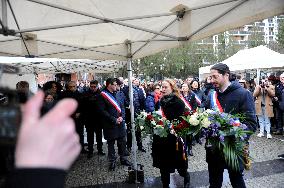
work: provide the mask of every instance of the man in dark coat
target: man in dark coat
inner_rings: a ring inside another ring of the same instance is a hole
[[[141,88],[139,88],[139,81],[138,79],[134,79],[133,82],[133,97],[134,115],[135,119],[140,113],[142,111],[145,109],[145,97],[143,92]],[[132,145],[132,138],[131,129],[132,129],[130,121],[130,108],[126,109],[127,127],[127,147],[129,151],[131,151]],[[143,151],[141,152],[145,152],[147,151],[143,148],[141,132],[140,130],[136,130],[135,132],[138,150]],[[123,93],[124,91],[126,98],[128,104],[130,100],[129,97],[129,88],[128,86],[123,88]]]
[[[116,162],[115,150],[114,145],[117,140],[118,151],[119,156],[120,154],[120,161],[122,165],[131,166],[131,163],[127,160],[126,141],[126,129],[123,117],[122,116],[122,112],[118,102],[115,97],[115,93],[117,86],[116,79],[112,78],[108,78],[106,81],[106,87],[99,96],[98,101],[99,112],[103,119],[102,124],[104,132],[104,138],[107,140],[108,148],[109,170],[115,170]]]
[[[284,90],[284,74],[283,72],[280,76],[280,82],[276,85],[275,90],[275,95],[274,100],[275,98],[276,112],[276,117],[277,121],[276,126],[276,132],[274,132],[274,134],[281,135],[283,134],[283,115],[284,111],[282,110],[281,109],[279,105],[282,101],[282,97]]]
[[[88,158],[90,158],[93,156],[94,138],[94,133],[96,133],[96,138],[98,154],[101,155],[105,155],[102,148],[103,144],[102,139],[102,130],[101,119],[99,115],[98,114],[98,108],[97,99],[99,94],[100,96],[100,91],[98,87],[98,80],[94,80],[90,82],[90,89],[83,94],[82,107],[82,118],[84,121],[86,128],[87,133],[88,149]]]
[[[245,89],[237,82],[229,82],[230,71],[228,66],[224,64],[220,63],[213,66],[210,71],[212,77],[213,83],[216,89],[218,99],[224,112],[234,114],[240,113],[245,115],[245,118],[242,123],[246,124],[249,130],[255,131],[257,126],[254,101],[252,95],[249,91]],[[231,183],[234,188],[246,188],[245,183],[243,179],[243,171],[244,167],[242,163],[240,163],[240,171],[235,171],[229,168],[224,159],[220,154],[222,152],[217,149],[207,146],[206,149],[206,160],[208,164],[209,178],[210,187],[218,188],[222,186],[223,178],[223,172],[226,167],[228,170]],[[211,103],[211,92],[208,96],[206,103],[206,108],[214,108],[210,105]]]
[[[81,115],[82,105],[82,96],[77,90],[77,86],[75,81],[70,81],[65,84],[66,90],[62,92],[59,96],[59,100],[66,98],[71,98],[76,100],[78,104],[78,106],[75,112],[71,116],[75,122],[76,131],[78,134],[80,139],[80,143],[82,148],[82,153],[86,153],[86,150],[84,150],[84,125],[80,116]]]

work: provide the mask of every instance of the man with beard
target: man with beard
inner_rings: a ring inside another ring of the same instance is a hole
[[[246,124],[249,130],[255,131],[257,126],[254,101],[252,95],[249,91],[245,89],[237,82],[229,82],[230,72],[229,67],[225,64],[219,63],[211,67],[210,71],[212,79],[212,82],[215,87],[215,91],[210,92],[207,99],[205,107],[217,110],[232,114],[243,114],[245,117],[242,123]],[[223,173],[224,169],[228,169],[230,179],[232,187],[237,188],[246,188],[245,183],[243,177],[243,172],[244,166],[242,162],[240,162],[239,170],[235,170],[231,169],[225,161],[221,151],[217,148],[213,148],[210,144],[206,143],[206,160],[208,164],[209,178],[210,187],[218,188],[222,188],[223,177]],[[218,107],[212,105],[219,103]],[[217,97],[213,97],[216,93]]]

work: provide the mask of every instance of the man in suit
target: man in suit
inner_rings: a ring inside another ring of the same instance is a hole
[[[117,85],[116,79],[112,78],[108,78],[106,81],[106,87],[102,91],[98,99],[98,105],[100,114],[103,120],[102,122],[104,137],[107,141],[108,146],[108,150],[109,170],[115,170],[116,164],[116,158],[114,145],[117,140],[118,153],[120,157],[120,161],[122,165],[131,166],[132,164],[127,160],[127,156],[128,152],[126,150],[126,131],[125,122],[122,116],[122,111],[118,101],[117,102],[115,91],[116,93]]]

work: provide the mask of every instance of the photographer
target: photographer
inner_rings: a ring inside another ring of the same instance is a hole
[[[267,133],[267,138],[271,140],[272,137],[270,133],[271,124],[270,122],[270,118],[274,116],[272,99],[275,95],[275,87],[269,82],[267,78],[266,78],[261,81],[260,85],[257,85],[254,91],[253,96],[256,98],[255,102],[256,114],[258,117],[260,129],[260,133],[256,136],[261,137],[265,136],[264,135],[264,129]]]
[[[22,121],[18,135],[15,154],[15,169],[7,184],[8,187],[64,187],[64,183],[66,172],[70,167],[79,154],[81,148],[79,142],[79,138],[75,131],[74,122],[70,117],[70,116],[75,110],[77,106],[76,102],[72,99],[65,99],[61,101],[50,111],[44,116],[40,118],[40,111],[42,104],[44,95],[43,92],[39,92],[34,96],[23,106]]]

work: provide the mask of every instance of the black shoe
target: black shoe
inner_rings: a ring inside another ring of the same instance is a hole
[[[121,165],[128,166],[132,166],[132,163],[127,160],[123,160],[122,162],[121,160]]]
[[[98,151],[98,155],[104,156],[105,154],[106,156],[106,153],[102,151]]]
[[[190,186],[190,176],[189,172],[187,172],[184,178],[184,186],[185,188],[189,188]]]
[[[83,149],[82,149],[80,153],[83,154],[87,154],[89,152],[87,150]]]
[[[130,152],[126,150],[125,152],[125,156],[130,156]]]
[[[275,132],[272,133],[275,135],[280,135],[284,134],[280,131],[278,130]]]
[[[189,156],[193,156],[193,154],[192,150],[188,150],[188,154]]]
[[[138,147],[138,150],[142,152],[146,152],[146,150],[142,147]]]
[[[91,159],[93,157],[93,153],[91,153],[89,152],[87,156],[88,159]]]
[[[201,145],[202,145],[202,143],[201,139],[198,139],[197,142],[198,143]]]
[[[170,188],[169,185],[170,184],[163,184],[163,188]]]
[[[277,156],[281,159],[284,159],[284,154],[282,154],[280,155]]]
[[[116,164],[115,163],[115,162],[111,163],[110,163],[109,167],[109,171],[115,171]]]

